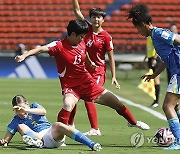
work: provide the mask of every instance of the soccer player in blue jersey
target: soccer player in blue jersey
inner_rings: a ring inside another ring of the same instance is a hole
[[[12,100],[13,110],[15,111],[15,115],[12,120],[8,125],[7,127],[7,131],[4,137],[5,138],[0,139],[0,145],[3,146],[7,146],[10,141],[13,137],[16,132],[18,132],[22,135],[23,141],[29,145],[30,145],[41,148],[56,148],[60,146],[64,143],[64,136],[66,135],[76,141],[82,143],[86,145],[90,148],[95,151],[99,151],[102,149],[100,144],[92,141],[88,138],[81,132],[74,128],[59,122],[52,124],[48,121],[45,115],[47,110],[37,103],[32,103],[30,106],[29,104],[25,97],[21,95],[16,95]]]
[[[180,37],[169,30],[161,28],[154,27],[152,24],[152,19],[148,8],[146,4],[136,4],[129,10],[128,15],[128,19],[132,19],[133,24],[141,35],[146,37],[151,36],[153,44],[155,48],[157,53],[161,58],[162,61],[160,65],[156,71],[151,75],[145,75],[141,77],[148,81],[152,79],[153,79],[159,75],[165,68],[165,67],[168,68],[171,74],[171,77],[167,90],[163,105],[163,110],[167,118],[169,126],[173,134],[176,139],[174,143],[165,149],[168,150],[180,150],[180,121],[179,123],[180,117],[180,108],[176,106],[177,103],[180,97],[180,42]]]

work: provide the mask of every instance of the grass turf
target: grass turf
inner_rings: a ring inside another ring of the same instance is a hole
[[[152,137],[157,129],[161,127],[167,127],[167,122],[159,119],[146,112],[139,109],[135,107],[128,106],[131,110],[135,117],[139,120],[145,121],[150,125],[151,129],[147,131],[142,131],[138,129],[134,128],[128,128],[126,122],[124,118],[118,116],[116,112],[115,112],[109,108],[103,106],[97,105],[98,112],[99,126],[103,136],[98,137],[96,136],[90,136],[91,139],[102,144],[103,150],[99,153],[106,154],[117,154],[122,153],[130,154],[134,153],[135,154],[144,153],[148,154],[155,153],[159,154],[164,153],[172,153],[167,151],[162,150],[162,147],[159,147],[151,141]],[[47,117],[52,123],[56,121],[57,114],[62,106],[62,99],[61,92],[58,79],[45,79],[41,80],[33,79],[12,79],[0,78],[0,137],[3,137],[6,131],[6,127],[9,122],[14,114],[12,110],[11,104],[11,100],[14,95],[19,94],[23,94],[31,103],[36,101],[44,106],[47,110]],[[146,72],[143,70],[134,70],[128,73],[128,79],[123,78],[125,77],[124,72],[117,72],[118,80],[121,86],[121,90],[116,90],[111,84],[110,74],[111,73],[107,72],[107,79],[105,85],[105,87],[120,96],[145,106],[150,106],[153,100],[146,94],[137,88],[140,81],[140,76]],[[19,134],[16,134],[12,140],[8,147],[0,147],[0,153],[27,154],[34,153],[32,154],[37,154],[41,152],[45,154],[52,154],[56,153],[67,154],[82,154],[95,153],[87,147],[68,138],[67,138],[66,142],[68,146],[55,149],[43,149],[29,148],[23,143],[21,138]],[[83,132],[89,130],[90,127],[83,101],[78,102],[78,107],[75,122],[76,128]],[[144,133],[144,142],[143,146],[138,148],[132,147],[131,142],[130,144],[131,136],[136,133]],[[166,77],[164,72],[161,79],[161,89],[160,102],[162,106],[162,104],[167,86]],[[154,109],[157,111],[163,113],[161,107]],[[179,151],[173,152],[176,153]]]

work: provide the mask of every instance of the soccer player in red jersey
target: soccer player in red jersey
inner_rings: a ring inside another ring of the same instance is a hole
[[[84,39],[86,46],[87,51],[90,58],[98,67],[95,68],[91,67],[89,63],[86,63],[86,68],[91,75],[96,81],[97,84],[103,86],[105,82],[106,74],[105,54],[107,53],[108,54],[110,67],[112,78],[112,82],[116,87],[116,88],[120,89],[120,86],[116,80],[115,65],[113,47],[112,38],[108,32],[102,28],[102,25],[104,21],[106,14],[102,9],[98,8],[94,8],[89,11],[89,15],[91,23],[88,22],[84,17],[80,10],[78,0],[72,0],[73,8],[75,14],[77,19],[84,20],[88,24],[89,30]],[[87,101],[86,100],[85,105],[87,110],[88,116],[91,126],[91,127],[90,131],[83,133],[86,135],[101,135],[101,133],[98,127],[98,121],[96,107],[94,103]],[[73,123],[76,110],[76,105],[71,114],[70,120],[70,124],[72,124]]]
[[[70,21],[67,27],[68,36],[62,40],[51,43],[38,48],[33,49],[21,55],[17,55],[14,59],[18,62],[21,62],[30,56],[45,52],[47,52],[54,57],[56,62],[59,76],[61,84],[63,96],[63,107],[58,115],[58,121],[68,125],[69,118],[72,110],[79,100],[79,99],[83,99],[85,101],[91,101],[103,105],[107,106],[115,110],[120,115],[124,117],[128,122],[128,126],[132,127],[136,127],[147,131],[150,127],[146,124],[144,122],[138,121],[135,119],[129,109],[121,103],[117,97],[111,92],[105,89],[101,86],[97,85],[93,78],[85,68],[86,47],[83,38],[88,31],[88,26],[86,22],[82,20],[76,20],[78,19]]]

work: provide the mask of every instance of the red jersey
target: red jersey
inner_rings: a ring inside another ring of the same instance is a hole
[[[84,40],[86,44],[86,48],[91,60],[98,66],[100,66],[99,69],[93,70],[92,69],[88,64],[86,65],[87,69],[91,74],[96,72],[99,73],[104,74],[106,69],[105,66],[105,56],[106,52],[113,50],[113,47],[112,38],[108,32],[104,30],[102,32],[98,33],[93,32],[92,27],[92,26],[87,20],[86,22],[88,23],[89,27],[89,31],[86,35],[84,39]]]
[[[70,88],[78,86],[80,86],[80,85],[88,80],[92,80],[92,78],[91,76],[85,68],[85,59],[86,53],[85,55],[86,50],[85,49],[85,45],[84,41],[82,41],[76,46],[72,46],[68,40],[66,39],[68,38],[64,38],[63,40],[53,42],[47,45],[49,49],[49,54],[55,58],[56,63],[58,71],[59,79],[60,77],[61,87],[64,88]]]

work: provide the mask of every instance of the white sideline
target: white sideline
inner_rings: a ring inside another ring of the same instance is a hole
[[[154,110],[144,106],[140,104],[138,104],[126,99],[116,95],[117,98],[121,101],[127,104],[141,109],[147,112],[160,119],[163,120],[167,121],[166,117],[162,114]]]

